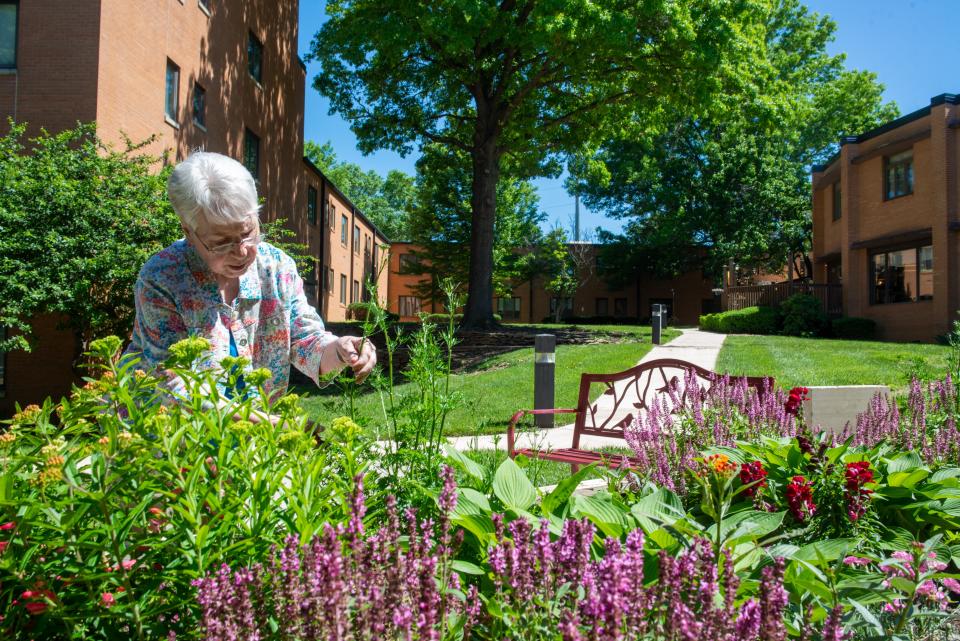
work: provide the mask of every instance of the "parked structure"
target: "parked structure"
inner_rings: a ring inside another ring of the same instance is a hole
[[[680,324],[696,324],[700,314],[718,311],[718,302],[712,290],[713,284],[698,271],[692,271],[673,279],[660,279],[647,275],[642,276],[629,286],[622,289],[610,289],[594,268],[573,297],[561,299],[545,291],[543,279],[539,278],[516,284],[510,297],[494,297],[494,311],[506,322],[538,323],[553,317],[558,304],[562,307],[561,317],[604,317],[615,320],[648,322],[651,313],[651,305],[658,303],[667,305],[671,317]],[[417,320],[419,312],[443,312],[443,307],[419,296],[414,289],[420,282],[428,282],[429,275],[400,274],[402,267],[409,259],[418,246],[399,241],[391,246],[391,254],[388,309],[405,321]],[[596,264],[598,244],[577,243],[586,250],[590,263]]]
[[[960,307],[960,275],[958,271],[960,231],[960,95],[944,94],[931,98],[930,105],[863,134],[842,139],[839,154],[827,164],[813,168],[813,233],[814,275],[816,283],[842,283],[843,315],[874,319],[881,337],[888,340],[930,340],[949,331]]]
[[[303,154],[305,67],[297,54],[299,2],[182,0],[136,0],[66,3],[56,0],[0,1],[0,131],[7,131],[6,117],[29,124],[28,134],[72,128],[79,122],[97,121],[100,138],[121,147],[125,135],[135,142],[155,137],[147,151],[175,163],[196,149],[219,152],[241,160],[257,179],[265,221],[283,218],[316,260],[315,268],[302,274],[308,297],[327,321],[345,320],[349,303],[366,299],[365,283],[384,257],[388,240]],[[0,368],[0,415],[9,412],[14,398],[24,404],[68,391],[75,345],[54,331],[55,319],[39,319],[34,325],[41,347],[32,354],[10,353]],[[387,280],[385,271],[380,274],[381,299],[385,298]]]

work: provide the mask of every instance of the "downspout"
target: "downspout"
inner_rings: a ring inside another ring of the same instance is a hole
[[[326,301],[329,295],[327,284],[328,267],[324,264],[324,240],[329,232],[329,220],[330,212],[329,204],[327,200],[327,184],[325,176],[321,178],[320,202],[321,206],[319,243],[318,256],[318,261],[321,271],[320,288],[320,294],[317,307],[321,318],[326,318]]]

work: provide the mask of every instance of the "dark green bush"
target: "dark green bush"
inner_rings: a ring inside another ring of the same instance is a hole
[[[450,319],[450,314],[441,313],[422,314],[422,322],[425,322],[440,325],[446,325]],[[454,315],[454,323],[458,325],[460,324],[463,318],[463,314],[459,313]],[[502,316],[498,314],[493,314],[493,318],[495,322],[502,322]]]
[[[720,332],[720,321],[721,313],[714,313],[712,314],[707,314],[699,316],[699,327],[701,330],[715,332]]]
[[[810,337],[826,335],[830,327],[829,318],[825,312],[819,299],[809,294],[798,293],[785,300],[780,308],[779,312],[782,319],[781,326],[782,334],[790,336]]]
[[[754,306],[742,309],[701,316],[699,324],[702,330],[724,333],[751,334],[776,334],[779,327],[777,310],[769,307],[758,307]]]
[[[832,320],[832,333],[835,338],[854,340],[874,340],[876,336],[876,322],[871,319],[858,317],[842,317]]]

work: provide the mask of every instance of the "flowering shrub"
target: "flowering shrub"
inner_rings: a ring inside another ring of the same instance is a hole
[[[585,519],[564,520],[557,535],[552,535],[550,522],[544,519],[536,529],[523,517],[506,524],[500,514],[493,517],[495,529],[483,570],[450,559],[456,544],[448,516],[458,505],[450,468],[443,469],[444,489],[437,500],[442,512],[438,527],[406,510],[407,531],[404,543],[394,502],[388,502],[386,524],[372,535],[362,529],[363,501],[359,489],[353,496],[353,513],[347,524],[336,529],[328,526],[304,547],[292,536],[269,563],[231,570],[226,566],[196,581],[206,639],[383,639],[610,639],[717,638],[748,641],[783,639],[786,633],[783,618],[787,595],[782,586],[783,562],[765,567],[755,598],[738,599],[740,582],[728,553],[717,560],[709,543],[701,539],[675,557],[664,550],[653,559],[650,583],[642,530],[632,530],[623,541],[607,538],[602,558],[594,560],[595,527]],[[463,590],[456,567],[487,575]]]
[[[348,523],[335,527],[326,523],[319,535],[301,545],[301,539],[291,535],[266,564],[232,570],[224,563],[217,572],[194,581],[202,611],[202,626],[207,640],[293,638],[303,641],[334,639],[428,639],[451,638],[453,632],[468,624],[469,613],[459,591],[459,577],[451,568],[450,558],[454,543],[448,519],[442,518],[439,540],[434,539],[434,524],[428,519],[419,521],[414,510],[405,510],[406,527],[403,531],[394,499],[387,499],[385,526],[370,536],[363,527],[365,508],[362,479],[358,477],[352,499],[352,513]],[[439,501],[448,511],[456,506],[456,491],[452,484],[452,469],[444,469],[448,483]]]
[[[960,399],[950,374],[943,379],[923,384],[914,377],[902,412],[896,401],[879,394],[872,400],[866,411],[858,416],[856,427],[848,428],[837,440],[851,440],[852,444],[867,447],[873,447],[883,442],[896,446],[903,451],[914,451],[920,454],[928,465],[960,465],[960,432],[957,422],[960,411]]]
[[[668,395],[661,395],[648,412],[640,413],[632,424],[625,429],[625,439],[641,463],[632,470],[641,482],[647,480],[684,495],[687,491],[688,473],[695,468],[695,460],[703,451],[716,446],[733,446],[737,440],[758,439],[761,435],[784,436],[797,434],[796,416],[786,411],[787,397],[780,390],[768,390],[761,395],[747,385],[745,379],[733,379],[727,376],[717,378],[708,390],[703,390],[692,372],[688,372],[683,387],[684,395],[677,388],[668,388]]]
[[[135,360],[114,361],[121,341],[106,339],[93,344],[106,369],[59,404],[28,407],[16,416],[0,440],[0,633],[5,638],[160,638],[195,634],[198,610],[191,581],[224,562],[266,560],[272,545],[281,544],[289,533],[311,538],[325,522],[340,523],[348,512],[342,500],[353,476],[365,468],[365,452],[344,420],[324,434],[322,448],[308,429],[293,395],[271,401],[258,392],[228,400],[217,396],[215,376],[228,383],[234,361],[224,371],[196,374],[189,363],[205,346],[196,339],[175,346],[169,368],[184,379],[191,396],[170,410],[160,403],[159,379],[136,369]],[[280,417],[276,425],[257,419],[257,413],[274,413]],[[255,371],[245,378],[251,386],[257,379]]]

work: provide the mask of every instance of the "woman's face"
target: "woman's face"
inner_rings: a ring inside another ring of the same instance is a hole
[[[214,275],[226,278],[237,278],[247,271],[256,259],[259,237],[259,224],[256,218],[252,217],[243,223],[211,224],[202,217],[195,230],[185,230],[193,245]]]

